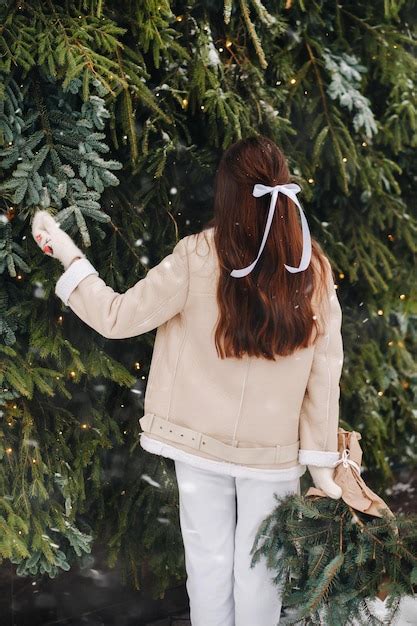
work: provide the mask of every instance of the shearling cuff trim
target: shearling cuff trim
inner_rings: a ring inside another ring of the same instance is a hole
[[[68,307],[68,301],[72,292],[83,279],[89,275],[94,274],[98,275],[98,271],[94,267],[87,258],[82,258],[73,262],[68,268],[60,277],[57,282],[55,288],[55,293]]]
[[[316,450],[311,450],[299,449],[298,458],[300,464],[305,465],[309,465],[325,467],[334,467],[335,463],[339,460],[340,456],[339,452],[322,451]]]

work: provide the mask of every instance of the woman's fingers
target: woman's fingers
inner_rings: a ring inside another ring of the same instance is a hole
[[[43,225],[44,229],[49,230],[51,230],[59,226],[58,222],[56,221],[52,215],[51,215],[46,211],[45,210],[43,217]]]
[[[39,229],[35,228],[33,234],[34,238],[41,249],[45,254],[52,255],[53,251],[52,247],[50,243],[51,237],[47,230]]]
[[[32,225],[32,234],[38,245],[44,253],[50,256],[53,256],[53,249],[50,243],[51,238],[51,234],[58,225],[52,216],[46,210],[38,210],[33,218]]]
[[[32,234],[35,239],[36,239],[36,235],[39,231],[39,230],[43,228],[43,214],[42,216],[43,211],[37,211],[34,216],[32,222]]]
[[[41,230],[51,230],[51,233],[54,228],[59,226],[58,222],[45,210],[38,210],[35,214],[33,218],[32,225],[32,234],[36,229],[36,231]]]

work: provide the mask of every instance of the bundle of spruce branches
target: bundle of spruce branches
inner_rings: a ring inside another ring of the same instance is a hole
[[[282,594],[283,613],[279,624],[325,624],[329,626],[338,626],[348,624],[363,624],[370,625],[383,623],[371,610],[368,601],[382,596],[387,597],[386,608],[389,613],[389,624],[397,613],[401,597],[415,593],[417,585],[417,515],[405,515],[389,516],[386,511],[381,510],[382,517],[371,516],[354,509],[341,499],[293,494],[282,497],[275,495],[277,505],[269,516],[265,518],[259,528],[251,551],[253,555],[251,567],[255,567],[260,558],[266,558],[268,567],[276,573],[271,575]]]

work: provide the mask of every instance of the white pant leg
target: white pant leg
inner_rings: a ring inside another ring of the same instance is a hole
[[[186,584],[190,605],[191,626],[235,626],[234,615],[233,582],[234,545],[236,518],[236,503],[235,480],[232,476],[219,474],[175,460],[175,467],[179,493],[179,507],[180,524],[184,546],[187,577]]]
[[[288,493],[300,493],[300,478],[281,482],[265,481],[257,479],[236,477],[237,505],[237,523],[235,535],[234,574],[235,626],[276,626],[279,622],[282,602],[281,595],[281,587],[271,582],[276,573],[266,567],[266,560],[263,556],[251,570],[250,565],[252,558],[251,551],[259,525],[273,510],[278,504],[273,495],[275,492],[279,496]]]

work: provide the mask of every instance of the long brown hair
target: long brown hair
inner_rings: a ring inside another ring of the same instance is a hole
[[[302,252],[302,232],[297,207],[286,195],[279,194],[277,204],[265,246],[257,263],[249,274],[240,278],[230,276],[231,270],[246,267],[256,258],[264,230],[271,197],[270,193],[256,199],[252,194],[254,184],[261,183],[271,186],[291,182],[286,158],[274,142],[265,136],[255,135],[235,142],[223,154],[215,176],[214,216],[201,232],[214,226],[214,241],[220,268],[220,274],[217,289],[217,300],[219,312],[214,339],[219,358],[234,357],[240,358],[245,354],[275,360],[275,355],[288,356],[299,348],[308,346],[314,328],[319,332],[312,300],[317,289],[325,286],[326,280],[321,279],[329,270],[329,264],[319,243],[312,237],[312,260],[305,272],[291,273],[287,271],[283,264],[298,266]]]

